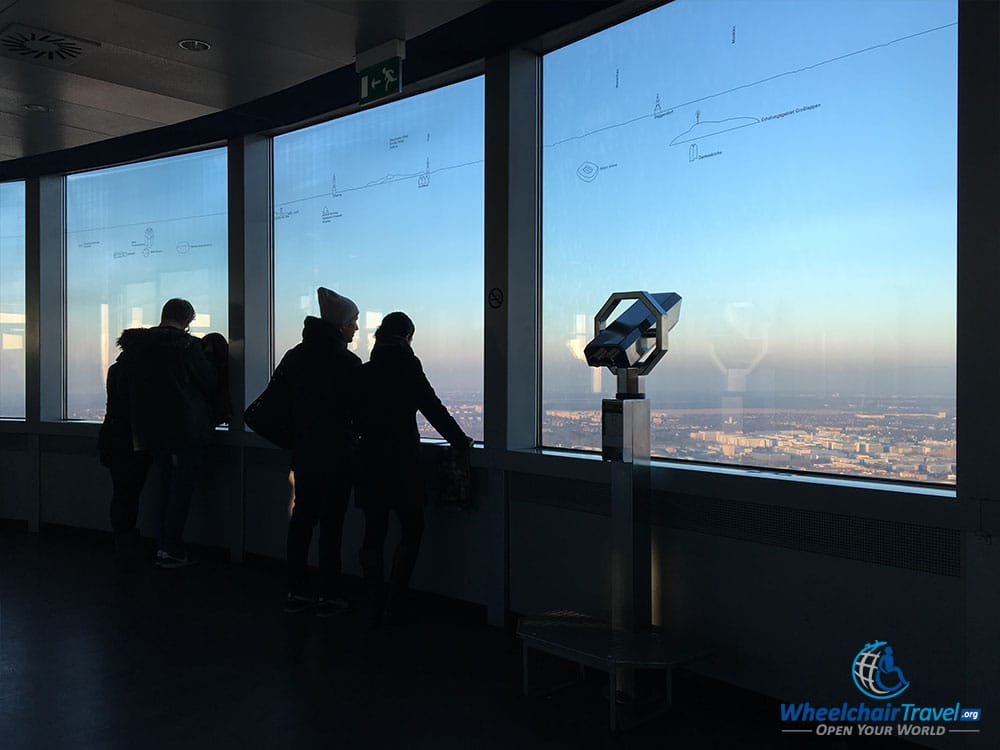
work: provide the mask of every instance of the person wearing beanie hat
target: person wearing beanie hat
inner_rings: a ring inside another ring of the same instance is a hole
[[[359,316],[359,310],[356,304],[350,299],[324,287],[319,287],[317,291],[321,318],[338,328],[343,326]]]
[[[353,482],[355,435],[350,412],[357,369],[362,362],[348,347],[358,329],[358,307],[352,300],[324,287],[317,289],[321,317],[309,316],[305,318],[301,342],[284,355],[273,377],[285,381],[291,401],[292,429],[291,464],[294,480],[294,503],[289,521],[286,544],[287,580],[285,612],[296,613],[314,609],[318,617],[331,616],[349,608],[343,589],[341,553],[343,526]],[[308,559],[313,530],[319,524],[320,589],[318,598],[312,597],[308,585]]]
[[[404,600],[419,551],[424,525],[424,483],[421,475],[420,440],[415,414],[419,410],[453,447],[465,451],[472,442],[436,395],[411,347],[415,326],[406,313],[394,312],[385,316],[375,334],[376,341],[369,362],[361,366],[354,421],[359,434],[358,467],[355,502],[365,515],[364,541],[359,556],[367,589],[369,625],[400,623],[406,619]],[[387,588],[384,579],[383,558],[390,509],[400,522],[400,538],[395,551]]]

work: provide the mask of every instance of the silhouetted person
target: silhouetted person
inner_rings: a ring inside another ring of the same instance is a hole
[[[406,618],[405,597],[417,558],[424,527],[425,488],[420,463],[420,441],[415,412],[420,411],[452,446],[466,450],[472,443],[436,395],[411,347],[415,324],[401,311],[386,315],[375,334],[376,341],[369,362],[361,367],[356,422],[360,436],[356,502],[365,514],[364,542],[359,555],[365,579],[372,624],[400,622]],[[401,536],[395,551],[387,589],[384,574],[384,549],[390,510],[396,514],[400,524]]]
[[[278,366],[287,380],[292,396],[293,439],[291,464],[294,472],[295,500],[288,528],[286,549],[288,582],[285,612],[301,612],[315,606],[317,615],[326,617],[348,608],[341,575],[341,551],[343,524],[352,486],[355,437],[348,412],[354,395],[351,391],[361,360],[347,348],[357,331],[358,308],[353,301],[321,286],[318,290],[320,317],[309,316],[305,318],[301,342],[285,354]],[[307,561],[313,530],[318,521],[320,532],[319,541],[320,595],[315,601],[310,594],[307,579]]]
[[[130,396],[125,366],[117,361],[108,368],[106,379],[107,400],[104,420],[98,432],[98,446],[100,461],[110,472],[112,483],[112,494],[109,514],[114,537],[116,563],[125,566],[137,561],[141,555],[141,544],[136,526],[140,496],[144,486],[151,458],[148,452],[134,450],[129,405]]]
[[[229,387],[229,343],[221,333],[212,332],[204,335],[200,340],[205,356],[213,366],[217,374],[218,386],[210,403],[211,417],[211,423],[213,427],[229,423],[232,416],[232,406]]]
[[[164,303],[159,326],[147,329],[130,329],[123,332],[119,340],[123,352],[118,362],[124,365],[128,383],[133,449],[149,452],[159,472],[161,505],[159,539],[155,562],[161,568],[175,568],[192,564],[184,548],[182,538],[199,465],[211,433],[211,403],[217,387],[217,374],[207,359],[199,341],[187,332],[195,316],[193,306],[186,300],[174,298]]]

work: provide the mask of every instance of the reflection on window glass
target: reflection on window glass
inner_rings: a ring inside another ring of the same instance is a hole
[[[0,183],[0,417],[21,418],[25,417],[25,190],[23,182]]]
[[[366,361],[382,316],[398,309],[407,313],[417,326],[412,346],[438,394],[469,436],[482,439],[483,325],[482,321],[484,158],[484,91],[482,78],[478,78],[278,137],[274,141],[274,212],[275,361],[300,340],[304,317],[319,314],[316,289],[323,285],[354,300],[360,309],[359,331],[350,347]],[[421,434],[432,437],[437,433],[422,421]]]
[[[680,321],[671,335],[671,350],[648,379],[654,455],[686,460],[933,483],[955,483],[956,155],[957,4],[954,0],[865,0],[861,2],[678,1],[548,55],[544,62],[543,443],[552,446],[597,449],[600,443],[600,398],[613,390],[611,374],[590,370],[581,358],[596,312],[612,291],[675,291],[684,298]]]
[[[69,176],[66,181],[67,229],[66,245],[67,267],[67,419],[101,419],[105,407],[104,374],[119,352],[115,342],[124,328],[157,326],[163,302],[175,296],[190,300],[197,313],[190,332],[198,337],[214,330],[228,337],[228,291],[227,162],[224,148]]]

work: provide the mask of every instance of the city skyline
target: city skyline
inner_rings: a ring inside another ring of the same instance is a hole
[[[950,485],[955,484],[957,469],[956,457],[955,412],[945,401],[931,397],[889,398],[870,400],[838,396],[835,402],[814,396],[785,396],[782,403],[772,407],[723,405],[712,407],[651,408],[651,457],[695,464],[723,465],[738,468],[781,471]],[[554,402],[543,403],[542,445],[548,448],[600,452],[601,416],[599,401],[586,407]],[[465,432],[481,442],[485,416],[481,393],[441,391],[437,393]],[[440,435],[418,414],[418,427],[422,437],[440,440]],[[102,402],[86,418],[98,421],[104,413]]]

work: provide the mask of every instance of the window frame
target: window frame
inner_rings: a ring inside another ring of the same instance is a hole
[[[267,378],[277,365],[280,355],[273,349],[276,339],[275,300],[274,295],[276,253],[274,208],[279,204],[275,198],[274,169],[276,158],[274,147],[275,139],[313,127],[330,124],[349,117],[376,110],[385,106],[393,105],[478,78],[484,78],[484,110],[488,107],[486,89],[486,65],[484,60],[454,69],[445,74],[422,80],[418,84],[406,87],[401,94],[367,105],[354,104],[299,123],[267,131],[270,149],[270,204],[269,219],[271,242],[270,252],[269,289],[270,332],[271,350],[268,357],[269,365]],[[482,388],[483,438],[475,441],[478,445],[486,441],[487,390],[486,359],[484,350]],[[484,132],[484,216],[487,212],[486,185],[489,181],[489,161],[486,156],[488,150]],[[440,437],[420,435],[421,443],[432,445],[446,445],[447,441]],[[485,350],[486,331],[484,326],[483,349]],[[484,231],[483,255],[485,255],[486,240]],[[248,393],[248,401],[254,397]]]
[[[227,277],[232,277],[228,267],[231,259],[233,242],[230,234],[232,225],[229,213],[232,209],[230,156],[229,141],[209,143],[155,154],[102,166],[76,170],[55,176],[60,182],[60,209],[58,213],[61,239],[57,252],[52,242],[43,250],[42,271],[52,277],[56,274],[54,255],[59,254],[58,267],[61,302],[59,306],[61,336],[57,339],[60,352],[60,374],[58,387],[54,384],[44,388],[40,398],[43,417],[41,421],[71,424],[97,424],[99,420],[70,418],[68,414],[69,362],[67,348],[69,317],[68,288],[68,224],[67,195],[69,178],[103,171],[148,164],[177,157],[192,156],[212,151],[221,151],[226,163],[226,226],[227,238],[226,247]],[[42,324],[40,335],[47,338],[50,348],[56,345],[56,339],[52,332],[53,326]],[[54,202],[51,198],[43,203],[51,222],[57,213],[51,209]],[[232,301],[227,295],[226,307],[231,309]],[[228,339],[232,322],[228,321],[226,334]],[[57,389],[60,395],[57,403],[53,394]],[[51,306],[43,304],[42,315]],[[226,290],[228,296],[231,291],[231,283]],[[52,369],[43,365],[42,372]]]
[[[23,209],[21,213],[21,257],[24,271],[22,283],[22,296],[24,300],[24,331],[22,335],[22,369],[24,373],[24,387],[21,393],[21,406],[22,416],[6,415],[0,412],[0,420],[15,422],[24,422],[27,418],[27,336],[27,270],[27,181],[23,179],[0,180],[0,189],[7,185],[17,184],[21,186]]]
[[[664,471],[679,470],[712,482],[717,475],[729,475],[758,480],[790,481],[806,485],[818,484],[836,487],[854,487],[877,492],[901,493],[950,499],[958,499],[960,474],[956,467],[956,483],[926,482],[901,479],[868,477],[803,470],[770,468],[653,456],[650,465]],[[959,269],[955,298],[959,321],[956,339],[960,351],[962,334],[961,315],[963,285],[961,271],[963,218],[969,211],[963,212],[963,175],[970,172],[968,159],[962,160],[972,149],[963,149],[963,123],[969,125],[969,117],[962,114],[969,110],[971,86],[963,85],[964,78],[976,76],[970,72],[973,43],[972,37],[974,0],[955,0],[958,18],[957,71],[956,81],[957,95],[956,110],[958,137],[956,152],[957,169],[956,182],[958,225],[955,241],[955,262]],[[544,418],[541,377],[543,354],[542,319],[541,314],[542,278],[539,273],[538,286],[539,312],[536,324],[538,339],[536,350],[538,373],[537,439],[534,449],[522,452],[562,460],[600,460],[600,448],[579,449],[545,445],[541,438]],[[584,32],[578,29],[551,38],[537,48],[539,63],[539,79],[543,78],[541,60],[547,55],[669,5],[675,0],[649,2],[625,15],[618,15],[605,22],[589,25]],[[962,432],[957,414],[959,403],[970,399],[963,399],[961,357],[956,350],[955,363],[956,397],[956,454]],[[989,111],[991,96],[982,95],[976,104],[985,103],[982,109]],[[537,143],[540,163],[544,154],[540,128]],[[541,247],[541,215],[543,208],[539,208],[538,219],[539,243]],[[1000,261],[992,266],[997,272],[992,277],[1000,277]],[[544,259],[544,247],[539,248],[539,267]],[[537,94],[541,99],[544,85],[542,80]],[[1000,493],[1000,480],[991,483]],[[1000,346],[990,346],[995,351],[1000,355]],[[538,199],[542,203],[541,184]],[[970,325],[965,333],[972,334]],[[989,217],[992,224],[1000,223]],[[978,474],[978,467],[971,470]]]

